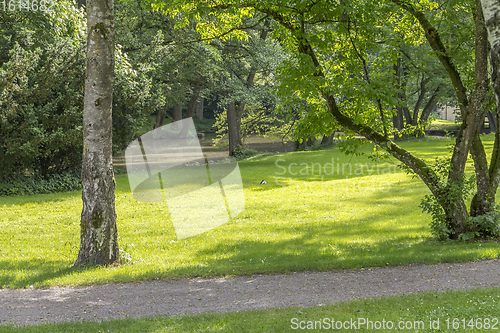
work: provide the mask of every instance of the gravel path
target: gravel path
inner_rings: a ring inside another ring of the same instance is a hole
[[[87,320],[103,320],[116,318],[191,314],[207,312],[225,312],[264,308],[298,306],[312,306],[320,304],[328,304],[358,298],[364,298],[431,291],[462,290],[475,288],[500,287],[500,259],[456,264],[418,265],[367,269],[361,270],[335,270],[324,272],[305,272],[288,274],[258,275],[227,278],[160,280],[150,282],[100,285],[80,288],[66,287],[57,287],[45,290],[33,289],[18,290],[0,289],[0,324],[11,323],[22,325],[52,322]]]

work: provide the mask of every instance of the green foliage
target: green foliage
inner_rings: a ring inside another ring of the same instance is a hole
[[[69,37],[55,37],[51,42],[33,49],[34,45],[31,41],[23,46],[16,42],[10,53],[10,59],[0,67],[0,108],[1,124],[0,129],[0,152],[3,175],[0,173],[0,180],[7,175],[29,173],[47,174],[77,168],[81,159],[82,141],[82,108],[85,65],[83,57],[84,47],[82,43]],[[30,32],[26,32],[27,41],[36,37]]]
[[[471,217],[468,218],[465,225],[465,234],[460,235],[460,239],[465,240],[473,239],[478,238],[485,238],[489,237],[498,239],[500,236],[500,215],[497,206],[494,210],[487,213],[483,215]]]
[[[242,139],[254,134],[264,137],[289,137],[291,128],[293,124],[290,120],[273,110],[257,105],[247,105],[243,114],[241,121],[241,131]],[[227,125],[227,112],[223,111],[216,115],[216,121],[214,125],[217,136],[213,140],[213,144],[219,147],[223,147],[227,145],[228,136]]]
[[[71,2],[67,2],[64,11],[65,15],[50,17],[29,16],[19,18],[19,22],[12,20],[1,21],[0,27],[11,34],[2,37],[9,41],[12,46],[3,57],[0,66],[0,181],[14,175],[47,175],[80,168],[83,143],[82,127],[86,58],[85,20],[83,14]],[[143,112],[144,102],[149,92],[149,81],[145,76],[132,68],[126,56],[118,47],[116,54],[115,87],[113,109],[113,140],[115,153],[123,149],[131,141],[145,116]],[[47,34],[36,27],[38,20],[49,21],[51,25],[60,26],[59,33]]]
[[[11,177],[0,183],[0,196],[29,195],[73,191],[81,189],[81,179],[79,170],[67,171],[60,174],[42,175],[36,175],[28,177],[20,175]]]
[[[238,160],[243,160],[256,155],[260,153],[256,150],[252,149],[245,149],[240,146],[236,146],[234,150],[233,157],[234,157]]]
[[[205,118],[200,120],[196,118],[193,118],[193,121],[197,132],[211,132],[215,130],[214,126],[215,124],[215,120],[213,119],[209,119]]]
[[[450,207],[455,207],[460,200],[467,199],[471,194],[476,184],[475,174],[467,178],[464,174],[460,182],[447,183],[447,181],[451,166],[451,158],[439,157],[432,166],[439,178],[440,185],[444,189],[442,194],[439,199],[435,196],[431,194],[427,194],[422,200],[420,206],[424,212],[428,213],[432,216],[431,230],[436,239],[443,240],[449,239],[451,234],[454,232],[453,228],[450,224],[449,216],[446,215],[443,206]],[[469,238],[469,236],[461,239]]]

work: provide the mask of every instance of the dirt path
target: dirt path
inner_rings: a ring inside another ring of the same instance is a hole
[[[358,298],[364,298],[431,291],[462,290],[475,288],[500,287],[500,259],[457,264],[421,265],[324,272],[305,272],[288,274],[258,275],[228,278],[194,279],[185,279],[111,285],[101,285],[81,288],[59,287],[46,290],[29,289],[23,290],[0,289],[0,324],[11,323],[22,325],[50,322],[89,320],[97,321],[116,318],[191,314],[207,312],[224,312],[263,308],[301,306],[307,307],[322,304],[328,304]]]

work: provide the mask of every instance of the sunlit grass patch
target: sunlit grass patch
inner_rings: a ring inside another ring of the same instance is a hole
[[[428,191],[422,183],[396,168],[393,160],[376,163],[362,156],[353,157],[331,150],[270,155],[239,162],[245,195],[245,210],[233,220],[207,232],[181,240],[177,239],[168,208],[164,202],[139,202],[133,198],[125,175],[117,175],[116,205],[119,242],[124,264],[110,268],[70,268],[78,254],[81,205],[81,193],[75,192],[33,196],[0,198],[0,222],[2,226],[0,256],[0,286],[18,288],[29,286],[74,285],[195,276],[211,276],[353,268],[407,264],[467,261],[498,257],[499,247],[497,242],[476,242],[472,243],[438,242],[431,237],[429,226],[430,217],[422,213],[419,207],[420,200]],[[411,141],[399,143],[411,151],[425,156],[430,161],[449,152],[447,146],[452,140]],[[484,141],[489,144],[493,137],[487,136]],[[266,184],[259,184],[261,180],[266,180]]]

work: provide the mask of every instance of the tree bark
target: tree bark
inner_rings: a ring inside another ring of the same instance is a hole
[[[330,135],[323,135],[321,143],[321,145],[326,144],[330,145],[333,144],[333,141],[335,133],[331,133]]]
[[[422,78],[420,89],[419,96],[414,108],[413,112],[412,123],[410,123],[414,126],[418,126],[419,111],[425,97],[425,95],[427,91],[426,85],[430,79],[431,78],[426,79]]]
[[[236,120],[236,115],[235,104],[234,102],[230,102],[227,107],[227,118],[228,126],[229,148],[229,156],[234,156],[237,145],[237,138],[236,127],[237,129]]]
[[[487,32],[480,0],[476,0],[476,46],[475,50],[476,56],[475,66],[476,66],[475,72],[476,94],[471,95],[471,98],[476,97],[479,102],[471,103],[471,107],[473,106],[477,108],[476,113],[480,115],[479,122],[476,127],[471,148],[471,155],[474,161],[476,175],[477,191],[471,203],[470,212],[470,216],[479,216],[491,211],[494,207],[495,198],[489,195],[489,191],[491,179],[488,170],[488,163],[485,150],[480,138],[481,125],[484,121],[486,113],[485,107],[486,97],[489,89],[488,70],[488,53]]]
[[[153,129],[159,128],[159,127],[163,126],[164,119],[166,115],[166,109],[164,108],[157,110],[157,115]]]
[[[182,104],[178,103],[176,104],[175,104],[173,112],[173,121],[178,121],[182,120]]]
[[[84,141],[82,171],[82,194],[83,208],[81,216],[81,245],[75,265],[105,265],[110,264],[117,260],[119,256],[117,237],[115,206],[115,185],[112,161],[112,105],[114,74],[114,29],[113,0],[94,0],[87,3],[87,64],[83,121],[83,131]]]
[[[186,113],[186,118],[189,118],[194,116],[198,105],[198,100],[199,100],[202,87],[200,86],[195,86],[193,90],[193,93],[188,104],[187,110]]]
[[[493,0],[481,0],[481,6],[483,13],[485,24],[491,47],[490,54],[490,62],[492,70],[491,78],[493,91],[496,99],[496,120],[500,119],[500,2]],[[494,201],[500,180],[500,132],[498,129],[498,124],[495,122],[496,129],[495,134],[495,141],[488,173],[489,177],[488,198]]]
[[[196,110],[196,116],[198,120],[202,120],[203,119],[204,105],[204,98],[202,97],[200,97],[198,101],[197,107]]]
[[[243,148],[243,138],[241,129],[242,119],[243,114],[246,103],[242,102],[241,101],[235,109],[236,121],[235,120],[236,126],[236,145],[238,145]]]
[[[423,111],[420,117],[419,123],[420,125],[426,122],[428,119],[432,111],[436,106],[441,96],[443,91],[441,86],[438,86],[432,95],[427,102],[423,109]]]

